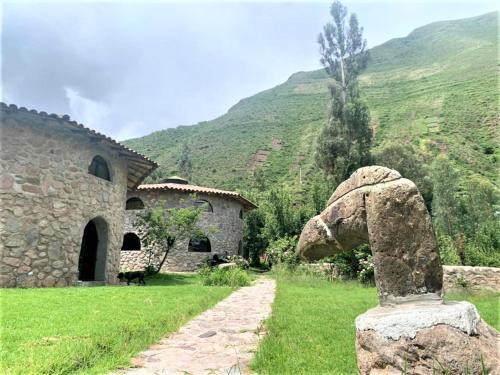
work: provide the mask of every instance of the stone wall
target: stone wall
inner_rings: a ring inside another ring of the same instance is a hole
[[[179,272],[196,270],[199,264],[204,263],[215,254],[224,255],[238,255],[240,241],[243,246],[243,220],[238,216],[243,207],[239,202],[234,199],[211,195],[197,194],[196,198],[209,201],[213,208],[213,212],[204,213],[198,224],[206,231],[211,244],[211,253],[188,252],[189,240],[179,241],[170,252],[162,271],[174,271]],[[179,207],[183,199],[185,204],[192,204],[189,193],[169,191],[138,191],[130,193],[128,197],[139,197],[147,207],[152,205],[159,200],[163,200],[166,207]],[[121,251],[122,257],[120,264],[120,270],[135,270],[140,269],[144,258],[143,252],[131,251]],[[126,210],[124,233],[139,233],[134,226],[134,218],[139,210]]]
[[[469,289],[481,289],[500,292],[500,268],[490,267],[453,266],[443,266],[443,284],[446,291],[463,287],[464,283]]]
[[[141,251],[121,251],[120,264],[120,271],[133,271],[144,270],[147,263],[146,256],[145,252]]]
[[[123,223],[127,184],[127,164],[119,155],[97,137],[90,137],[87,131],[64,126],[64,120],[25,111],[6,111],[1,112],[0,189],[0,286],[6,287],[55,286],[73,285],[77,282],[79,257],[84,228],[90,220],[96,218],[105,227],[97,229],[106,231],[107,249],[104,254],[101,274],[104,282],[115,283],[119,265],[120,251],[123,233]],[[95,155],[100,155],[107,161],[110,168],[112,182],[90,175],[87,169]]]

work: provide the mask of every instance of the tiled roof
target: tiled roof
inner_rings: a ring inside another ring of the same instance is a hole
[[[85,134],[90,137],[97,138],[107,143],[113,149],[119,152],[120,156],[128,160],[128,168],[129,172],[128,181],[128,188],[132,189],[138,186],[146,176],[147,176],[158,167],[158,164],[145,156],[135,151],[105,135],[76,122],[71,120],[69,115],[65,115],[49,114],[43,111],[29,110],[24,107],[18,107],[13,104],[8,105],[0,101],[0,112],[7,114],[18,113],[35,116],[39,118],[60,122],[61,126],[65,126]]]
[[[255,204],[245,198],[240,194],[238,192],[221,190],[212,188],[193,185],[188,184],[166,183],[161,183],[159,184],[147,184],[141,185],[136,189],[141,190],[172,190],[190,193],[201,193],[209,195],[226,196],[234,199],[238,201],[243,205],[246,210],[251,210],[257,208]]]

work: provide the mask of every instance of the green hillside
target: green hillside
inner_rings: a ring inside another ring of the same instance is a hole
[[[412,143],[435,154],[446,153],[460,165],[463,174],[479,173],[494,181],[496,160],[500,157],[498,147],[498,84],[497,80],[498,38],[498,14],[495,12],[472,18],[434,23],[417,29],[404,38],[394,39],[372,49],[369,67],[361,77],[362,91],[371,111],[376,148],[391,140]],[[160,163],[162,167],[153,180],[177,173],[176,160],[183,144],[187,143],[191,150],[192,169],[190,181],[194,183],[228,189],[247,189],[254,184],[254,171],[259,170],[269,183],[299,184],[299,174],[305,182],[313,169],[315,140],[326,119],[328,111],[328,79],[322,70],[311,72],[301,72],[294,74],[283,84],[240,101],[224,115],[212,121],[156,132],[144,137],[125,141],[127,145],[145,154]]]

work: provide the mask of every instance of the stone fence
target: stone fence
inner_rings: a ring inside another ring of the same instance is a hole
[[[453,289],[459,289],[465,287],[476,290],[481,289],[497,292],[500,292],[500,268],[490,267],[453,266],[443,266],[443,286],[446,291]],[[334,264],[330,263],[304,263],[304,267],[315,273],[322,274],[329,277],[332,281],[340,277],[340,272]]]
[[[455,289],[465,287],[472,289],[485,289],[496,292],[500,292],[500,268],[492,267],[482,267],[460,266],[443,266],[443,285],[445,290]]]

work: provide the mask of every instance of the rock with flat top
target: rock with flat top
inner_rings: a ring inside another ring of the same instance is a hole
[[[495,330],[482,321],[474,305],[467,302],[445,303],[410,303],[393,307],[378,307],[370,310],[356,319],[356,346],[359,372],[363,375],[388,374],[398,374],[402,373],[420,375],[446,372],[450,374],[500,374],[498,351],[500,336]]]

